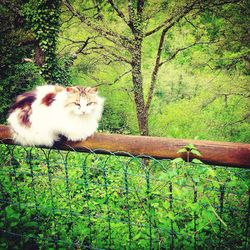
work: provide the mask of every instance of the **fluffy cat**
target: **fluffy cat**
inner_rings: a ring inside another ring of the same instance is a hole
[[[51,146],[63,136],[72,141],[84,140],[95,133],[98,127],[98,123],[101,118],[104,104],[104,99],[97,94],[97,88],[75,86],[75,87],[64,87],[57,85],[45,85],[36,88],[36,89],[19,95],[9,111],[8,122],[11,127],[14,141],[19,144],[32,146],[37,145]]]

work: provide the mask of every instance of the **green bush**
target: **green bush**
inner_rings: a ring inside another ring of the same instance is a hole
[[[221,247],[225,249],[243,249],[247,243],[246,234],[248,210],[248,191],[249,179],[246,171],[241,170],[207,166],[201,163],[186,163],[179,159],[172,161],[164,160],[158,161],[153,159],[146,161],[136,158],[82,153],[66,152],[51,150],[7,146],[1,145],[1,168],[0,172],[1,188],[1,220],[0,227],[3,233],[1,237],[1,248],[18,249],[30,246],[34,248],[45,249],[82,249],[86,248],[103,249],[168,249],[172,246],[177,249],[211,249]]]

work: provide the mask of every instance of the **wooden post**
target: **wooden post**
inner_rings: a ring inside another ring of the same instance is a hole
[[[201,157],[193,156],[191,154],[191,158],[197,158],[207,164],[214,165],[230,166],[235,167],[250,168],[250,144],[223,142],[197,140],[177,139],[172,139],[157,137],[110,134],[102,134],[98,133],[85,141],[71,142],[70,141],[57,145],[56,148],[62,150],[71,150],[85,152],[95,151],[97,153],[108,154],[111,152],[120,155],[149,156],[159,159],[173,159],[181,156],[186,161],[186,154],[177,153],[178,149],[185,147],[187,144],[192,143],[202,155]],[[11,132],[8,126],[0,125],[0,141],[10,144],[14,144],[11,138]]]

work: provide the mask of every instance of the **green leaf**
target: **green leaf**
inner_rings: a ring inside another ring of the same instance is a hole
[[[183,159],[179,157],[180,158],[177,158],[171,161],[174,163],[183,163],[185,161]]]
[[[23,225],[26,227],[38,227],[38,223],[34,221],[29,221],[31,222],[27,222]]]
[[[178,150],[177,153],[186,153],[187,151],[187,149],[185,148]]]
[[[134,241],[138,240],[141,236],[140,232],[139,234],[135,235],[133,238]]]
[[[196,155],[201,156],[201,154],[198,150],[194,149],[192,149],[191,152]]]
[[[217,176],[216,175],[216,173],[213,169],[209,168],[207,172],[207,174],[213,177]]]
[[[173,212],[171,211],[166,214],[166,215],[169,219],[174,220],[175,218],[175,216]]]
[[[16,227],[14,226],[18,225],[18,221],[12,221],[10,224],[11,227]]]
[[[196,148],[193,144],[188,144],[184,147],[191,150],[193,149],[197,149]]]
[[[192,162],[193,163],[199,164],[203,164],[203,162],[201,160],[197,159],[193,159]]]
[[[177,175],[177,173],[176,169],[171,169],[173,170],[168,171],[168,173],[167,173],[169,177],[173,177]]]
[[[193,177],[193,181],[196,182],[200,182],[200,178],[198,177]]]

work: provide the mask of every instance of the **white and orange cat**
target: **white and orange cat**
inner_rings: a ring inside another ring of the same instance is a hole
[[[35,88],[37,89],[19,95],[9,111],[8,122],[11,127],[14,141],[19,144],[32,146],[37,145],[51,146],[63,136],[72,141],[84,140],[95,133],[98,127],[98,123],[102,115],[104,103],[104,98],[100,97],[97,92],[97,88],[89,87],[82,87],[76,86],[68,87],[64,87],[57,85],[46,85]]]

